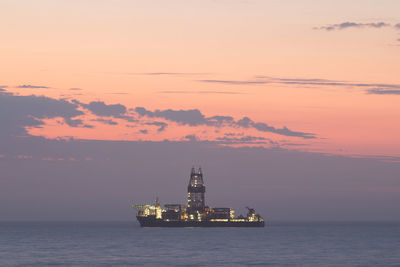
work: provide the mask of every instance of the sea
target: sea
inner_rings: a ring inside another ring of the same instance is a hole
[[[400,223],[386,222],[270,222],[263,228],[142,228],[135,222],[0,222],[0,266],[384,266],[400,266]]]

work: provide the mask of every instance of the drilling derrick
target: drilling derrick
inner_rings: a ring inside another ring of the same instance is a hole
[[[194,166],[191,170],[190,180],[188,187],[188,205],[187,212],[189,216],[189,219],[194,220],[201,220],[204,214],[205,208],[205,189],[202,172],[200,167],[196,172]]]
[[[256,214],[254,208],[248,208],[249,211],[246,218],[242,215],[235,217],[233,209],[225,207],[210,207],[205,205],[205,187],[201,168],[196,169],[192,167],[188,187],[188,204],[166,204],[162,207],[157,198],[155,203],[151,205],[134,205],[138,212],[136,217],[142,227],[264,227],[264,219],[258,214]]]

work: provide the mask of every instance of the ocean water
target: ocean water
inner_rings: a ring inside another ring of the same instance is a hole
[[[0,222],[0,266],[44,266],[48,265],[75,266],[400,266],[400,223],[294,223],[274,222],[263,228],[141,228],[134,222]]]

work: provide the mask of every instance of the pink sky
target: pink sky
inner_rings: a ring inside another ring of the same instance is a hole
[[[52,138],[71,136],[84,139],[119,140],[185,140],[186,135],[196,135],[198,140],[216,141],[229,136],[263,138],[269,142],[243,145],[278,146],[289,149],[351,155],[377,155],[400,156],[399,127],[400,109],[400,31],[395,25],[399,22],[400,1],[359,0],[355,1],[207,1],[48,1],[4,1],[0,2],[0,21],[2,36],[0,55],[2,62],[0,69],[1,81],[6,91],[22,95],[42,95],[57,99],[65,98],[87,104],[93,101],[123,105],[128,109],[144,106],[147,110],[198,110],[206,117],[219,116],[231,116],[237,121],[244,117],[280,129],[286,126],[291,131],[313,134],[315,138],[307,139],[229,125],[215,127],[203,125],[191,126],[163,118],[141,117],[133,111],[127,112],[139,121],[131,122],[110,116],[98,116],[81,107],[85,114],[78,118],[95,128],[70,127],[58,119],[48,119],[44,128],[31,128],[28,133]],[[164,131],[157,131],[157,126],[145,124],[155,121],[169,124]],[[108,125],[95,119],[114,120],[118,125]],[[22,85],[44,86],[49,88],[17,88]],[[339,27],[344,22],[353,22],[353,27]],[[323,28],[332,25],[337,28],[329,31]],[[383,21],[383,27],[373,26]]]

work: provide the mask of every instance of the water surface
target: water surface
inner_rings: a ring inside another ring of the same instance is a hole
[[[262,228],[141,228],[134,222],[0,222],[0,266],[28,266],[51,265],[86,266],[124,266],[128,265],[149,266],[400,266],[400,223],[292,223],[276,222]]]

